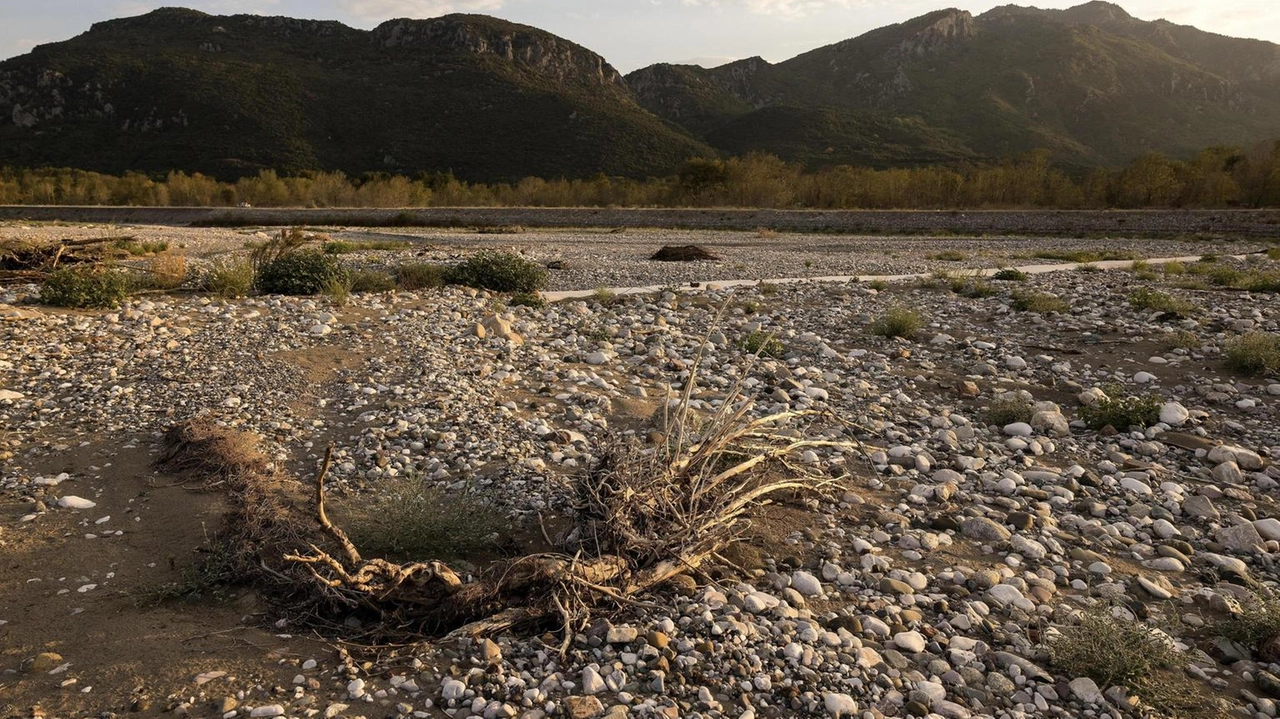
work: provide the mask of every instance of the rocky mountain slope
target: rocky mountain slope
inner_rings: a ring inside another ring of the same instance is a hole
[[[350,173],[448,171],[471,180],[508,180],[526,176],[645,175],[666,171],[689,156],[707,153],[707,148],[638,107],[621,76],[598,54],[541,30],[483,16],[451,15],[430,20],[392,20],[367,33],[336,23],[241,15],[220,18],[189,10],[161,9],[143,16],[100,23],[77,38],[36,48],[32,53],[0,63],[0,164],[73,166],[106,171],[180,169],[233,176],[266,169],[341,169]]]
[[[1280,123],[1280,46],[1266,42],[1229,38],[1163,21],[1143,22],[1110,3],[1093,2],[1064,11],[1004,6],[978,16],[957,9],[943,10],[806,53],[774,66],[758,58],[711,69],[656,64],[626,77],[646,109],[684,126],[723,150],[741,151],[741,136],[751,135],[754,146],[800,160],[856,161],[868,155],[890,162],[914,162],[930,157],[997,156],[1042,147],[1053,149],[1061,160],[1083,164],[1119,164],[1146,150],[1184,156],[1213,144],[1246,144],[1268,137]],[[813,117],[820,112],[833,119],[815,131]],[[807,137],[803,149],[787,145],[796,136]]]

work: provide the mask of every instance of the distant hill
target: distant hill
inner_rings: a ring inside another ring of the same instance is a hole
[[[230,179],[268,168],[288,172],[311,169],[410,174],[448,172],[473,181],[510,181],[524,177],[665,176],[690,156],[767,152],[814,167],[851,163],[878,167],[980,161],[1046,147],[1061,164],[1116,167],[1149,150],[1183,158],[1213,144],[1245,145],[1280,134],[1280,44],[1226,37],[1166,22],[1137,20],[1116,5],[1094,1],[1065,11],[1002,6],[976,17],[957,9],[941,10],[772,64],[754,57],[715,68],[660,64],[621,77],[599,54],[541,30],[480,15],[451,15],[429,20],[392,20],[366,32],[334,23],[242,15],[223,17],[173,8],[95,25],[82,35],[0,63],[0,165],[77,167],[108,172],[186,170]]]
[[[1004,6],[975,17],[961,10],[942,10],[815,50],[775,65],[756,58],[716,68],[658,65],[638,70],[625,78],[645,107],[725,151],[740,152],[745,145],[784,152],[782,156],[811,163],[820,158],[842,161],[871,156],[883,164],[909,164],[959,156],[1002,156],[1036,148],[1051,148],[1060,161],[1085,165],[1118,165],[1147,150],[1183,157],[1213,144],[1247,144],[1276,135],[1280,124],[1280,44],[1226,37],[1162,21],[1142,22],[1110,3],[1093,2],[1064,11]],[[756,117],[768,111],[768,122]]]
[[[467,180],[512,180],[531,175],[581,177],[596,173],[640,177],[664,173],[691,156],[711,153],[707,147],[638,106],[622,77],[598,54],[541,30],[478,15],[451,15],[430,20],[392,20],[366,32],[335,23],[243,15],[220,17],[183,9],[161,9],[143,16],[100,23],[72,40],[39,46],[32,53],[0,63],[0,164],[72,166],[110,172],[184,170],[234,177],[267,168],[280,170],[339,169],[349,173],[450,171]]]

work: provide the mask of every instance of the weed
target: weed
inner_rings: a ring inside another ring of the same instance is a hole
[[[1219,623],[1216,628],[1223,636],[1240,643],[1255,651],[1272,639],[1280,635],[1280,600],[1255,594],[1248,600],[1241,603],[1242,612]]]
[[[1223,352],[1227,367],[1242,374],[1253,376],[1260,376],[1280,371],[1280,334],[1265,332],[1251,332],[1229,340],[1226,344]]]
[[[481,251],[460,264],[452,267],[446,273],[446,279],[451,284],[458,284],[476,288],[502,292],[533,292],[538,290],[546,283],[547,273],[545,268],[516,254],[487,251]]]
[[[1013,297],[1012,305],[1015,310],[1025,312],[1030,312],[1042,314],[1057,313],[1064,314],[1070,311],[1070,305],[1064,300],[1052,294],[1039,292],[1030,292],[1028,293],[1016,293]]]
[[[443,265],[428,263],[409,263],[398,266],[395,270],[395,281],[401,289],[412,291],[428,288],[437,288],[445,286],[448,268]]]
[[[495,509],[474,499],[425,486],[420,479],[412,477],[379,483],[380,491],[374,496],[344,508],[350,515],[350,539],[367,553],[391,559],[419,559],[429,557],[445,560],[471,557],[478,551],[496,549],[496,533],[510,531],[509,521]]]
[[[1079,265],[1076,269],[1077,272],[1084,273],[1098,273],[1103,270],[1095,264],[1088,263]]]
[[[607,305],[612,303],[617,297],[616,293],[609,289],[604,287],[597,287],[592,294],[592,300],[599,304],[603,304]]]
[[[300,295],[314,295],[331,289],[334,282],[346,283],[347,273],[333,256],[314,250],[290,252],[269,260],[258,266],[255,281],[257,288],[265,294]]]
[[[1130,260],[1137,259],[1136,253],[1129,251],[1110,250],[1101,252],[1089,251],[1074,251],[1046,250],[1034,253],[1034,258],[1080,263],[1091,263],[1101,261]]]
[[[757,289],[762,296],[774,296],[778,294],[780,290],[779,286],[777,284],[762,282],[758,284]]]
[[[1018,282],[1025,282],[1028,278],[1027,274],[1015,268],[1004,268],[992,275],[992,279],[997,281]]]
[[[1194,314],[1200,310],[1196,304],[1188,300],[1174,297],[1165,293],[1144,287],[1133,290],[1128,296],[1128,301],[1131,307],[1142,310],[1173,313],[1186,316]]]
[[[922,314],[918,310],[904,307],[895,307],[890,309],[883,315],[875,319],[868,328],[872,334],[887,338],[911,338],[924,326],[925,320]]]
[[[757,236],[763,239],[773,239],[777,237],[777,232],[771,228],[761,227],[757,227],[756,232]]]
[[[1099,430],[1109,426],[1121,431],[1126,431],[1132,427],[1140,427],[1144,429],[1153,425],[1159,420],[1160,408],[1163,400],[1157,395],[1122,395],[1124,389],[1117,387],[1109,387],[1105,389],[1108,396],[1091,405],[1081,408],[1081,417],[1091,429]]]
[[[1266,250],[1265,254],[1267,258],[1271,260],[1280,261],[1280,247],[1271,247]]]
[[[132,256],[144,256],[157,254],[165,252],[169,249],[169,243],[166,241],[144,241],[140,242],[129,238],[121,238],[113,242],[112,246],[127,253]]]
[[[1034,406],[1030,401],[1016,394],[1010,393],[994,399],[984,412],[984,420],[987,424],[1002,427],[1018,422],[1029,423],[1034,415]]]
[[[220,297],[227,298],[245,297],[252,291],[254,284],[254,266],[248,258],[222,257],[212,262],[201,283],[203,289]]]
[[[188,273],[185,255],[165,250],[156,254],[148,261],[147,274],[147,281],[150,286],[158,289],[171,290],[179,287],[185,282]]]
[[[539,294],[534,292],[532,293],[516,293],[511,296],[509,303],[512,306],[523,306],[535,309],[541,309],[547,307],[547,301]]]
[[[334,304],[340,307],[346,305],[349,300],[352,289],[351,277],[344,273],[343,275],[335,276],[330,278],[325,281],[321,289],[321,293],[328,297]]]
[[[386,272],[373,270],[359,270],[350,273],[349,284],[351,292],[366,293],[378,293],[396,290],[398,285],[395,277]]]
[[[1162,264],[1162,270],[1166,276],[1179,276],[1184,274],[1187,272],[1187,268],[1184,263],[1176,261],[1172,261]]]
[[[107,268],[82,265],[57,269],[46,278],[40,289],[40,301],[48,305],[73,308],[111,308],[119,306],[128,295],[130,287],[129,277],[120,272]]]
[[[1167,341],[1168,346],[1172,349],[1177,349],[1192,350],[1200,347],[1204,344],[1195,333],[1185,329],[1179,329],[1168,336]]]
[[[774,358],[780,357],[785,350],[781,342],[772,334],[757,330],[750,333],[741,342],[742,349],[750,354]]]
[[[968,258],[966,255],[956,250],[944,250],[928,256],[929,259],[941,261],[962,261]]]
[[[871,280],[867,285],[868,288],[877,291],[877,292],[886,290],[888,286],[887,282],[880,280]]]

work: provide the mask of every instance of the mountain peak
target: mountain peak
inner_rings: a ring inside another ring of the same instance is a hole
[[[1102,24],[1111,22],[1133,20],[1132,16],[1119,5],[1101,0],[1096,0],[1064,10],[1060,16],[1071,22],[1086,24]]]

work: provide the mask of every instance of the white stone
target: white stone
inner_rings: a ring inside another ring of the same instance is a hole
[[[1169,402],[1162,405],[1160,409],[1159,418],[1161,422],[1169,425],[1175,427],[1183,425],[1189,420],[1190,414],[1188,410],[1181,404],[1176,402]]]
[[[23,399],[26,396],[22,393],[10,390],[0,390],[0,401],[15,401]]]
[[[1280,541],[1280,521],[1275,518],[1264,518],[1253,522],[1253,526],[1264,539],[1270,541]]]
[[[893,637],[893,641],[894,645],[903,650],[913,653],[923,652],[927,644],[926,640],[922,634],[916,631],[906,631],[897,633]]]
[[[1147,384],[1156,381],[1158,378],[1152,373],[1143,371],[1136,373],[1133,377],[1133,382],[1140,384]]]
[[[1004,426],[1003,431],[1006,435],[1017,437],[1028,437],[1032,435],[1034,430],[1030,424],[1022,422],[1016,422]]]
[[[1024,611],[1030,611],[1034,609],[1034,603],[1027,599],[1018,588],[1007,584],[997,584],[987,591],[988,596],[1001,605],[1012,605]]]
[[[581,685],[583,692],[589,695],[593,695],[605,691],[607,688],[605,681],[596,669],[590,666],[588,666],[583,669],[581,680]]]
[[[606,364],[609,360],[609,355],[606,353],[601,351],[597,351],[586,354],[584,360],[587,364],[597,366]]]
[[[254,708],[250,712],[250,717],[257,718],[269,718],[283,716],[286,710],[280,705],[268,705]]]
[[[365,695],[365,683],[363,679],[357,678],[352,680],[348,683],[346,688],[349,696],[354,699],[359,699]]]
[[[465,695],[466,685],[464,682],[451,678],[447,677],[443,679],[441,686],[441,695],[444,700],[451,701],[460,699]]]
[[[827,712],[835,719],[839,719],[843,717],[854,717],[858,712],[858,705],[850,695],[842,693],[826,693],[823,698],[824,706]]]
[[[325,324],[318,324],[320,323],[310,326],[309,333],[314,336],[325,336],[329,334],[333,331],[329,325]]]
[[[58,506],[64,508],[81,510],[84,509],[90,509],[96,506],[96,502],[74,495],[66,495],[58,500]]]
[[[1092,679],[1085,677],[1081,677],[1071,681],[1068,685],[1073,696],[1079,701],[1086,704],[1098,705],[1104,703],[1105,699],[1101,691]]]
[[[797,571],[793,573],[791,580],[791,586],[804,596],[817,596],[823,593],[821,582],[813,574],[803,571]]]

